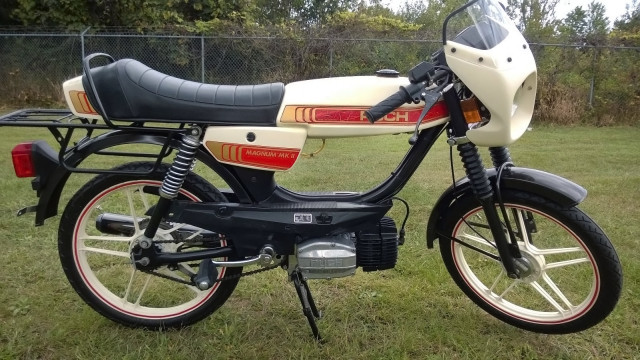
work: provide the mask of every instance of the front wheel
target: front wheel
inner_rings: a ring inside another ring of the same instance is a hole
[[[162,266],[150,272],[139,271],[132,263],[130,254],[148,221],[150,210],[157,202],[159,189],[168,167],[163,164],[158,171],[150,175],[128,176],[117,174],[104,174],[96,177],[81,188],[68,203],[62,216],[59,231],[59,253],[62,266],[70,283],[85,302],[105,317],[128,326],[155,329],[188,325],[204,318],[221,306],[231,294],[237,284],[242,268],[218,268],[217,282],[209,290],[202,291],[192,285],[191,279],[198,270],[199,262],[181,263]],[[183,252],[229,245],[223,236],[185,225],[163,221],[158,230],[153,244],[162,252]],[[203,201],[225,201],[224,196],[210,184],[197,175],[189,173],[178,195],[178,200]],[[97,221],[104,216],[124,220],[125,224],[116,231],[110,230],[104,233],[104,228],[97,226]],[[115,170],[145,172],[152,169],[153,163],[137,162],[121,166]]]
[[[504,270],[482,208],[473,196],[466,196],[457,200],[449,210],[443,228],[444,236],[440,236],[440,250],[446,267],[457,284],[469,298],[486,311],[502,321],[529,331],[560,334],[580,331],[588,328],[603,320],[614,308],[621,294],[622,278],[620,262],[612,245],[601,229],[582,211],[574,207],[564,207],[556,203],[529,193],[510,191],[503,191],[502,195],[505,208],[526,268],[520,279],[510,279]]]

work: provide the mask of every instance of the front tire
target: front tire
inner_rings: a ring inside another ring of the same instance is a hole
[[[200,320],[217,310],[227,299],[235,288],[243,268],[218,268],[218,282],[208,290],[203,291],[185,283],[190,281],[189,273],[197,273],[197,264],[185,263],[170,267],[162,266],[154,271],[161,276],[138,271],[131,261],[130,252],[143,232],[149,209],[156,204],[160,187],[168,166],[162,165],[158,171],[150,175],[127,176],[116,174],[99,175],[83,186],[69,201],[61,218],[58,244],[61,263],[69,282],[85,302],[102,315],[116,322],[133,327],[142,327],[154,329],[185,326]],[[186,237],[180,230],[181,224],[162,222],[154,240],[163,252],[178,252],[202,245]],[[220,192],[199,176],[189,173],[177,199],[197,201],[227,201]],[[105,213],[123,215],[135,219],[133,234],[104,234],[96,228],[96,221],[99,215]],[[153,163],[137,162],[120,166],[114,170],[146,172],[152,169]],[[207,246],[226,246],[228,241],[222,237],[207,241]]]
[[[576,332],[586,329],[602,321],[614,308],[620,296],[622,283],[621,264],[612,245],[601,229],[582,211],[574,207],[564,207],[554,202],[529,193],[512,191],[503,191],[502,195],[512,228],[518,239],[519,248],[530,270],[519,279],[514,280],[507,277],[501,262],[495,259],[498,254],[481,206],[473,196],[469,195],[458,199],[449,210],[443,228],[444,234],[491,254],[493,258],[445,237],[440,236],[440,249],[445,265],[456,283],[470,299],[490,314],[507,323],[529,331],[560,334]]]

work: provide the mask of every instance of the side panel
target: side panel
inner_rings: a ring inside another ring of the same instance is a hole
[[[424,106],[423,104],[406,104],[386,116],[374,124],[369,123],[363,112],[397,91],[399,87],[409,84],[408,78],[387,78],[371,76],[355,76],[348,77],[318,79],[291,83],[287,85],[277,122],[278,127],[301,128],[307,130],[309,138],[329,138],[363,136],[413,132]],[[440,102],[429,111],[419,129],[429,128],[448,121],[448,111],[444,103]]]
[[[82,84],[82,75],[63,82],[63,92],[68,106],[74,115],[81,117],[92,119],[101,119],[101,117],[94,108],[93,108],[88,99]]]
[[[290,169],[295,163],[298,158],[306,140],[307,133],[304,129],[292,128],[246,127],[214,127],[207,127],[204,137],[203,143],[207,149],[219,162],[227,164],[262,170],[273,170],[282,171]]]

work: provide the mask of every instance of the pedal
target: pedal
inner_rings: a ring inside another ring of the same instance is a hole
[[[204,291],[210,289],[215,283],[218,276],[218,272],[216,268],[211,259],[205,259],[201,261],[198,272],[193,278],[193,281],[197,288]]]

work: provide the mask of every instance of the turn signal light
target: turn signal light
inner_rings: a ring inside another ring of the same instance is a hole
[[[468,124],[474,124],[483,120],[480,114],[478,100],[474,97],[471,98],[466,100],[461,101],[461,107],[464,114],[465,119]]]
[[[21,178],[28,177],[32,177],[36,176],[35,168],[33,163],[32,154],[32,143],[21,143],[14,147],[11,153],[13,162],[14,169],[17,177]]]

